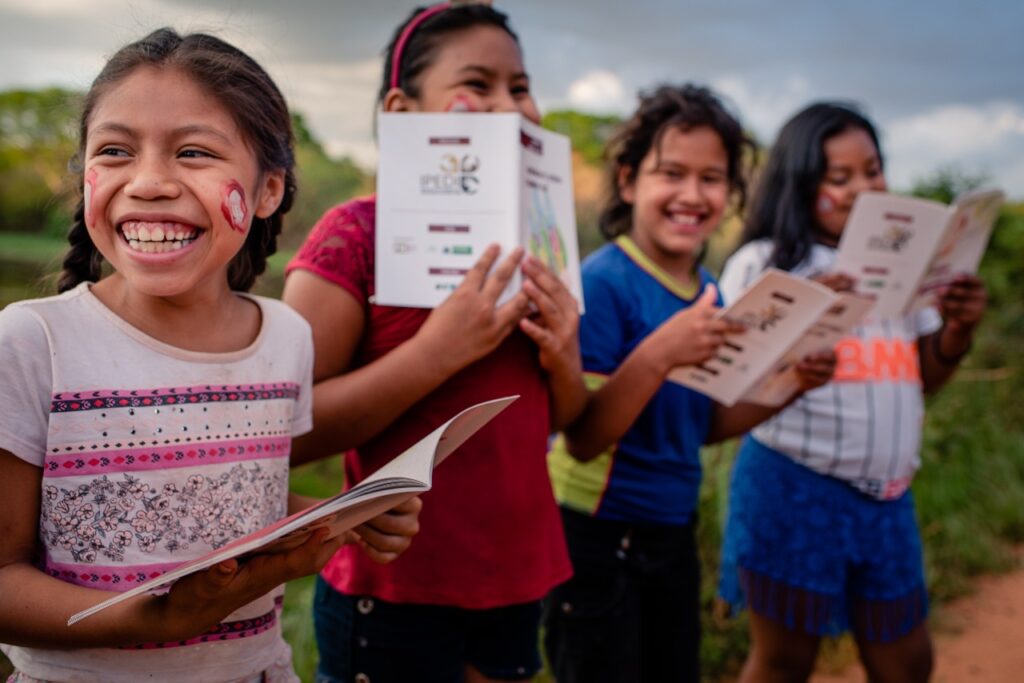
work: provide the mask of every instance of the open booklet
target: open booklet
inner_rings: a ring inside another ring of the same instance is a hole
[[[459,413],[358,484],[346,491],[239,539],[218,550],[194,560],[72,616],[68,622],[69,626],[126,599],[164,587],[185,576],[205,569],[225,560],[251,555],[279,552],[296,547],[305,541],[314,530],[325,527],[331,530],[327,538],[332,538],[369,520],[406,500],[431,488],[433,468],[518,397],[510,396],[474,405]]]
[[[977,190],[962,195],[950,206],[930,200],[865,191],[858,196],[839,243],[834,270],[856,277],[856,292],[878,300],[872,315],[883,317],[897,315],[933,304],[935,292],[959,273],[975,273],[983,255],[1004,197],[999,190]]]
[[[728,336],[715,357],[701,364],[677,368],[668,375],[670,380],[704,393],[724,405],[731,406],[740,401],[776,406],[784,404],[800,387],[795,368],[800,359],[813,352],[832,348],[867,312],[874,303],[869,299],[849,294],[840,294],[818,283],[771,268],[766,270],[730,305],[719,312],[720,316],[743,323],[747,329],[742,333]]]
[[[505,255],[520,245],[559,277],[583,308],[573,192],[571,146],[566,136],[543,129],[515,113],[380,113],[377,120],[380,154],[377,183],[375,255],[375,302],[384,305],[434,308],[444,300],[491,243],[498,243]],[[506,299],[521,289],[518,271],[502,296]]]

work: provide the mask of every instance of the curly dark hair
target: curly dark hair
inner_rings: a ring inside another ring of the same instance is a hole
[[[745,201],[747,182],[745,166],[753,160],[756,147],[754,140],[745,133],[739,121],[709,88],[685,83],[680,86],[663,85],[641,93],[639,105],[634,114],[620,126],[607,145],[605,155],[608,161],[607,191],[609,199],[599,218],[599,227],[605,238],[610,240],[631,230],[633,206],[622,198],[619,185],[621,169],[627,169],[629,179],[635,179],[642,161],[652,149],[658,148],[667,129],[676,128],[687,131],[700,126],[710,127],[718,134],[727,153],[728,166],[727,175],[729,184],[741,210]]]
[[[251,57],[216,37],[198,33],[182,36],[170,28],[161,28],[117,51],[108,61],[86,94],[79,123],[79,149],[71,164],[72,170],[77,173],[79,198],[68,237],[70,247],[64,259],[57,290],[66,291],[85,281],[97,281],[101,276],[102,257],[90,239],[84,220],[83,181],[83,158],[90,115],[104,94],[141,67],[174,68],[189,76],[229,112],[256,156],[260,172],[284,171],[284,193],[281,203],[273,214],[265,218],[254,218],[244,245],[229,264],[228,277],[230,288],[246,292],[265,269],[267,258],[276,251],[284,214],[292,207],[296,190],[294,171],[294,140],[289,110],[281,93],[268,74]]]

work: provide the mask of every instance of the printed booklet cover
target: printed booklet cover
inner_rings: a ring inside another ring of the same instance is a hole
[[[856,292],[876,299],[873,315],[879,317],[893,316],[934,304],[934,293],[958,274],[976,272],[1005,196],[999,190],[978,190],[963,194],[950,206],[930,200],[875,192],[864,192],[858,196],[839,243],[834,270],[856,277]]]
[[[519,397],[510,396],[474,405],[462,411],[352,488],[235,541],[216,551],[194,560],[72,616],[68,622],[69,626],[128,598],[164,587],[183,577],[228,559],[259,553],[264,554],[288,550],[302,544],[316,528],[326,527],[331,530],[328,538],[332,538],[369,520],[408,499],[431,488],[433,469],[471,436]]]
[[[558,275],[583,308],[573,195],[571,147],[568,138],[535,125],[517,113],[382,113],[378,114],[379,160],[377,184],[375,304],[430,308],[438,306],[458,284],[490,243],[500,243],[503,256],[519,245]],[[507,299],[521,288],[518,272],[501,299]]]
[[[668,375],[670,380],[706,394],[725,406],[731,406],[742,400],[765,405],[782,405],[800,386],[793,366],[804,356],[818,350],[831,348],[865,313],[874,303],[863,298],[840,294],[818,283],[769,267],[731,304],[717,315],[745,324],[745,332],[727,336],[716,356],[701,364],[677,368]]]

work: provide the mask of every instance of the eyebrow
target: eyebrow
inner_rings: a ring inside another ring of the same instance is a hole
[[[497,73],[496,71],[487,67],[480,65],[476,65],[470,64],[459,69],[458,73],[461,75],[467,72],[477,72],[489,77],[494,77]],[[529,80],[529,75],[525,72],[517,72],[511,76],[511,80],[524,79]]]
[[[213,137],[227,144],[232,142],[224,133],[213,127],[196,124],[178,127],[172,130],[170,134],[174,137],[185,137],[191,135],[205,135]],[[133,137],[137,136],[137,130],[124,124],[113,122],[104,122],[89,132],[94,133],[107,132],[118,133]]]

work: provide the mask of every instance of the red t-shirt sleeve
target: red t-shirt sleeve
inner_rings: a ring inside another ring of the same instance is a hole
[[[286,275],[296,269],[309,271],[346,290],[360,302],[366,302],[373,293],[374,263],[374,203],[372,199],[362,198],[352,200],[328,210],[314,226],[301,247],[286,267]]]

